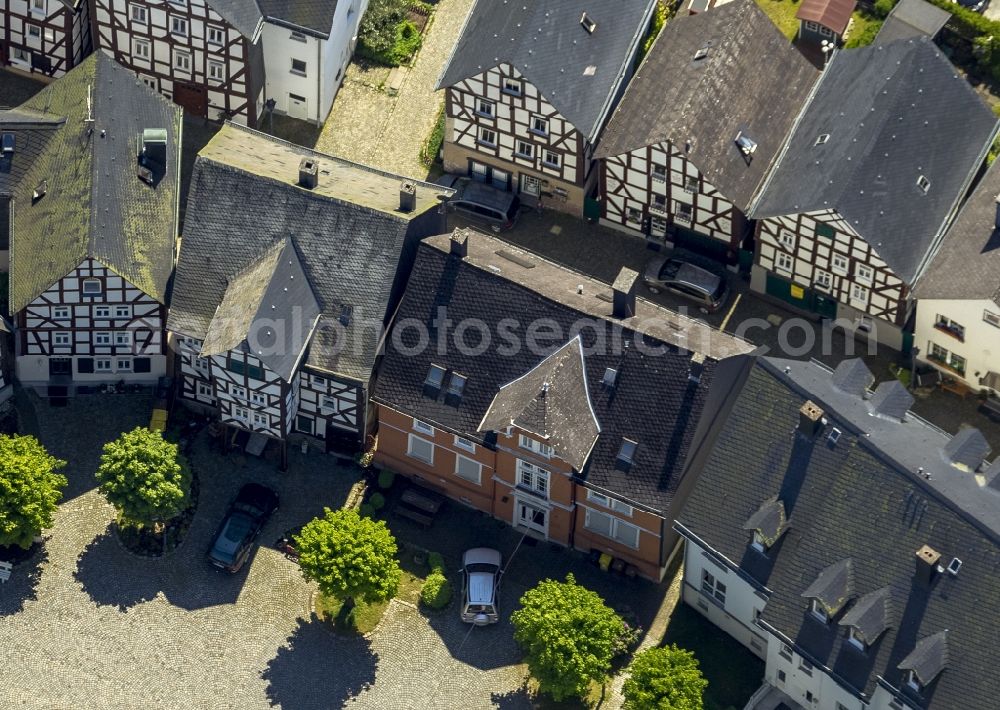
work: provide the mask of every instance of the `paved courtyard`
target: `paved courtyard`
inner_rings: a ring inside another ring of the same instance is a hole
[[[356,61],[351,63],[316,146],[318,150],[398,174],[423,179],[429,172],[419,159],[420,147],[431,132],[444,96],[435,90],[437,81],[449,57],[472,4],[472,0],[440,0],[436,6],[413,67],[397,69],[401,82],[395,96],[388,89],[389,69],[369,66]]]
[[[337,467],[329,456],[291,451],[289,473],[281,474],[271,462],[232,454],[225,457],[210,448],[204,432],[197,437],[192,458],[201,486],[198,510],[184,544],[166,559],[145,559],[125,551],[109,527],[114,513],[95,488],[93,474],[104,442],[148,420],[152,400],[139,394],[81,397],[58,409],[23,393],[17,401],[23,429],[38,434],[53,454],[70,462],[65,471],[71,483],[40,555],[16,567],[11,581],[0,588],[0,635],[4,640],[4,667],[0,679],[0,708],[283,708],[299,710],[342,708],[530,708],[509,617],[520,595],[542,575],[561,577],[571,568],[602,592],[615,594],[615,580],[584,564],[578,556],[541,546],[521,548],[500,596],[505,622],[489,629],[471,629],[458,621],[455,607],[428,615],[403,602],[393,601],[378,628],[365,639],[334,636],[310,611],[314,587],[302,580],[298,567],[269,547],[282,533],[318,515],[324,506],[341,506],[357,474]],[[281,508],[260,536],[262,545],[243,572],[232,576],[215,571],[203,556],[226,505],[240,485],[250,479],[275,487],[282,498]],[[393,525],[400,539],[443,551],[453,574],[459,549],[470,544],[495,544],[509,554],[519,538],[506,526],[484,518],[474,525],[458,510],[432,532],[444,541]],[[632,580],[618,592],[619,601],[636,595],[643,607],[654,608],[659,586]]]

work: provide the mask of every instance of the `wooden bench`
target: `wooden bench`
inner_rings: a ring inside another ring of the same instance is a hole
[[[987,397],[982,403],[981,408],[985,410],[985,413],[990,419],[995,421],[1000,418],[1000,399],[992,397]]]
[[[939,387],[943,390],[956,395],[963,399],[973,392],[967,385],[960,381],[952,379],[945,379],[939,383]]]
[[[402,517],[405,517],[426,527],[431,526],[434,520],[433,516],[426,514],[405,505],[399,504],[394,509],[394,513]]]

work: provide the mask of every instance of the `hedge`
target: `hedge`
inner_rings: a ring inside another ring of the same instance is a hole
[[[451,584],[442,572],[438,571],[433,571],[426,579],[421,590],[421,601],[427,606],[432,609],[441,609],[445,607],[450,603],[453,593]]]

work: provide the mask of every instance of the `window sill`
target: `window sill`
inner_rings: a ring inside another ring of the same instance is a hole
[[[497,145],[494,143],[489,143],[485,141],[479,140],[477,139],[476,143],[478,147],[479,146],[495,149]]]
[[[480,118],[492,121],[496,119],[496,115],[484,113],[477,111],[475,115]]]
[[[550,163],[542,160],[541,165],[543,168],[547,168],[555,170],[559,170],[561,165]]]
[[[548,501],[549,499],[547,493],[538,491],[538,490],[525,486],[522,484],[518,483],[515,487],[517,491],[529,494],[538,499]]]
[[[522,95],[522,93],[518,92],[511,91],[505,90],[501,90],[501,93],[508,96],[520,98]]]
[[[306,72],[303,72],[294,70],[290,70],[290,74],[302,77],[307,77],[307,76]]]
[[[934,324],[934,329],[939,332],[943,333],[961,342],[965,342],[964,335],[960,335],[952,330],[944,326],[938,324]]]
[[[543,132],[533,129],[529,129],[529,133],[530,133],[534,135],[547,138],[549,134],[545,132]]]
[[[534,156],[525,154],[518,153],[514,153],[515,160],[516,159],[518,159],[532,161]]]
[[[965,379],[965,371],[956,368],[950,364],[939,360],[931,356],[928,356],[928,361],[941,368],[957,375]]]
[[[666,183],[666,175],[661,175],[655,173],[651,174],[651,179],[656,182]]]

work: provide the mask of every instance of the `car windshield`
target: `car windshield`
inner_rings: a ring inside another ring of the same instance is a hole
[[[470,563],[465,568],[466,572],[471,574],[476,573],[480,573],[493,574],[497,572],[498,568],[496,565],[485,563]]]
[[[244,515],[234,514],[230,518],[223,532],[223,538],[232,543],[239,543],[244,539],[250,530],[251,526],[251,519]]]
[[[470,613],[494,613],[494,609],[492,605],[476,604],[471,604],[467,606],[467,611]]]
[[[712,292],[711,297],[713,301],[717,301],[721,299],[724,294],[726,289],[725,282],[720,279],[719,283],[716,287]]]
[[[519,198],[515,196],[510,206],[507,211],[506,215],[508,220],[513,221],[517,214],[520,206],[520,202]]]
[[[677,274],[681,267],[682,263],[675,260],[668,260],[663,265],[659,273],[659,278],[662,280],[666,280],[673,279]]]

